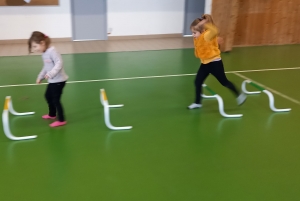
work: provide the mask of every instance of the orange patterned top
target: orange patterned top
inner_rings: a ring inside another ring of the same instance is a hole
[[[194,38],[194,44],[195,50],[194,52],[196,57],[200,59],[203,64],[206,64],[214,60],[219,59],[221,58],[220,53],[221,55],[218,44],[217,39],[218,30],[217,29],[214,25],[206,23],[205,26],[206,30],[197,38]]]

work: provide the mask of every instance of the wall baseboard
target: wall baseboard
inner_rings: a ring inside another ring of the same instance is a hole
[[[233,45],[233,47],[256,47],[271,46],[276,46],[291,45],[299,45],[299,43],[295,42],[291,43],[281,43],[265,44],[257,44],[253,45],[255,44],[240,45]]]
[[[151,39],[168,38],[174,38],[183,37],[182,33],[177,33],[173,34],[161,34],[145,35],[137,35],[121,36],[108,36],[108,40],[127,40],[144,39]]]
[[[28,40],[29,39],[16,39],[14,40],[0,40],[0,45],[13,44],[25,44],[23,43],[27,44]],[[72,41],[72,38],[51,38],[51,41],[54,42],[68,42]]]

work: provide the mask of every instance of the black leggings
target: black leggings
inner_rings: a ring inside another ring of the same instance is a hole
[[[219,61],[217,61],[211,62],[207,64],[201,64],[200,68],[199,69],[195,80],[196,92],[196,98],[195,103],[200,104],[201,104],[202,96],[201,97],[202,91],[202,85],[209,74],[215,75],[213,76],[225,87],[226,87],[232,91],[236,96],[239,96],[239,93],[234,84],[230,82],[227,78],[225,74],[224,68],[222,60]]]
[[[61,96],[63,91],[64,85],[65,87],[66,82],[60,82],[58,83],[49,83],[45,94],[45,97],[47,101],[49,109],[49,116],[54,117],[55,117],[57,112],[58,117],[58,121],[62,122],[65,121],[64,113],[62,105],[60,101]]]

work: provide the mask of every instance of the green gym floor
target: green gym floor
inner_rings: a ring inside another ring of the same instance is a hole
[[[63,55],[65,69],[70,78],[62,98],[68,123],[65,127],[49,128],[49,122],[40,118],[48,111],[44,98],[45,84],[39,85],[34,84],[42,65],[41,56],[0,57],[0,105],[4,104],[5,96],[11,96],[16,111],[23,112],[36,111],[35,115],[23,117],[10,116],[10,125],[12,133],[17,136],[37,135],[36,140],[20,141],[12,141],[6,138],[1,123],[0,148],[0,201],[97,201],[222,201],[295,201],[300,199],[300,158],[300,95],[299,91],[300,81],[300,45],[260,47],[234,48],[232,52],[222,54],[228,78],[240,88],[245,77],[263,85],[274,93],[276,108],[292,108],[291,112],[275,113],[269,109],[267,94],[249,95],[244,105],[237,107],[235,97],[211,76],[206,80],[206,84],[224,98],[225,111],[230,114],[244,114],[242,118],[231,119],[222,117],[218,111],[218,104],[216,100],[203,100],[203,108],[189,111],[186,107],[194,101],[194,75],[198,69],[199,62],[194,56],[192,49],[104,53],[75,54]],[[111,121],[114,126],[133,126],[133,130],[121,131],[111,131],[104,125],[104,111],[99,99],[99,90],[105,88],[110,104],[124,104],[123,108],[111,109]],[[249,85],[248,90],[256,90]]]

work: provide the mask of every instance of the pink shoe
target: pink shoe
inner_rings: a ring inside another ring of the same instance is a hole
[[[57,117],[52,117],[48,115],[43,115],[42,118],[45,119],[55,119]]]
[[[66,121],[62,122],[58,121],[53,122],[51,125],[50,123],[50,127],[56,127],[65,125],[67,122]]]

